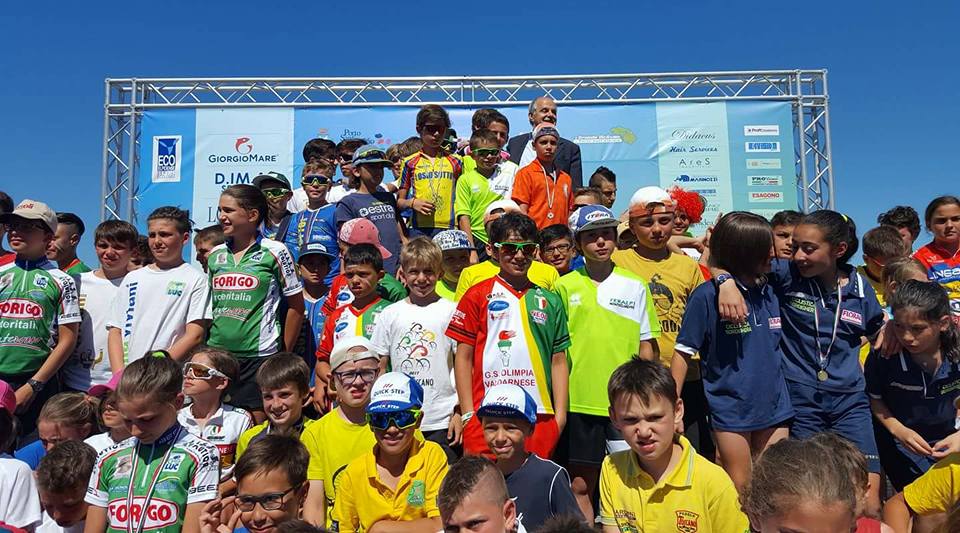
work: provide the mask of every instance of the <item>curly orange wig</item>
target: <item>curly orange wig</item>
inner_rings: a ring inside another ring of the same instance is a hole
[[[675,186],[667,191],[677,205],[678,210],[682,210],[687,216],[691,224],[696,224],[700,222],[704,213],[706,204],[705,200],[699,193],[692,191],[688,191],[678,186]]]

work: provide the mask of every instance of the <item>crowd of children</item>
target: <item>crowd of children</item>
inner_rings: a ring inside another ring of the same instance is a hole
[[[633,192],[623,215],[613,213],[618,176],[600,166],[581,190],[554,163],[560,136],[554,120],[536,124],[530,137],[533,162],[519,168],[504,152],[510,121],[492,108],[476,112],[469,142],[458,146],[445,109],[428,104],[416,115],[416,136],[384,150],[361,139],[311,139],[304,148],[300,188],[276,170],[221,191],[218,225],[194,229],[188,212],[170,205],[148,214],[145,237],[126,221],[104,221],[92,231],[97,267],[87,267],[76,256],[86,228],[81,218],[30,199],[15,202],[0,192],[0,230],[11,250],[0,249],[0,531],[79,532],[479,532],[642,531],[719,532],[960,531],[960,198],[942,195],[927,206],[921,223],[933,238],[913,253],[922,218],[909,206],[891,208],[860,239],[852,220],[837,211],[779,212],[770,220],[749,212],[726,213],[699,236],[706,203],[695,191],[647,186]],[[183,255],[191,237],[197,255],[192,265]]]

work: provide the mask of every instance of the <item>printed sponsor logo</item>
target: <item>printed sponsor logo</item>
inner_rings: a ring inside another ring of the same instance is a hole
[[[746,159],[746,168],[751,170],[756,169],[781,169],[782,164],[780,159]]]
[[[259,279],[251,275],[239,273],[227,273],[218,275],[213,278],[213,288],[217,290],[251,290],[256,288],[259,284]]]
[[[780,133],[779,125],[744,125],[744,136],[778,136]]]
[[[692,157],[685,157],[677,159],[676,164],[678,169],[703,169],[712,168],[713,163],[710,157],[704,157],[700,158]]]
[[[749,202],[755,203],[760,202],[781,202],[785,199],[782,191],[761,191],[757,192],[749,192]]]
[[[547,320],[547,315],[544,311],[534,310],[530,312],[531,317],[536,324],[545,325]]]
[[[181,182],[182,143],[182,136],[153,136],[153,143],[152,181],[155,183],[168,182]]]
[[[185,282],[176,281],[172,281],[168,283],[166,294],[172,296],[180,296],[183,294],[185,287]]]
[[[12,273],[8,273],[0,277],[0,288],[3,288],[8,286],[11,285],[13,279],[13,275]]]
[[[695,533],[699,531],[698,522],[699,514],[685,510],[675,510],[676,520],[676,526],[678,531],[682,533]]]
[[[19,298],[11,298],[0,302],[0,317],[10,319],[20,319],[33,320],[42,318],[43,310],[41,306],[31,300]]]
[[[253,146],[250,142],[250,137],[240,137],[237,138],[234,146],[237,153],[244,155],[251,153],[253,149]]]
[[[595,211],[590,213],[585,216],[585,221],[590,222],[610,218],[607,214],[601,211]]]
[[[179,471],[182,463],[186,455],[182,453],[172,453],[169,457],[167,461],[162,468],[162,472],[175,472]]]
[[[633,309],[636,307],[636,303],[634,300],[630,300],[617,298],[612,298],[610,301],[610,305],[614,307],[618,307],[626,309]]]
[[[509,306],[508,302],[501,300],[493,300],[488,305],[488,310],[492,312],[497,312],[506,310]]]
[[[34,284],[37,288],[44,289],[48,286],[48,282],[47,278],[41,277],[36,277],[32,280]]]
[[[341,321],[336,324],[335,329],[335,333],[339,333],[346,329],[347,328],[349,324],[345,321]]]
[[[127,529],[128,522],[132,524],[139,524],[143,520],[143,530],[159,529],[178,523],[179,510],[177,505],[173,502],[153,497],[145,508],[146,499],[142,497],[135,497],[129,508],[126,499],[119,499],[109,503],[108,508],[110,527],[116,529]]]
[[[780,142],[773,141],[767,142],[747,141],[745,144],[745,151],[749,153],[761,152],[768,153],[780,153]]]
[[[781,327],[781,318],[779,317],[770,317],[768,321],[769,327],[771,329],[780,329]]]
[[[225,253],[221,253],[216,257],[215,264],[218,265],[226,265],[227,263],[227,257]]]
[[[632,130],[628,128],[620,126],[616,126],[609,129],[609,134],[591,135],[581,135],[574,138],[574,142],[580,145],[585,144],[609,144],[620,143],[633,144],[636,140],[636,136]]]
[[[798,296],[788,296],[788,300],[787,305],[792,308],[802,312],[811,313],[816,312],[816,305],[814,301]]]
[[[782,176],[778,175],[747,175],[748,186],[754,187],[759,186],[782,186],[783,182]]]
[[[702,130],[699,128],[676,128],[671,133],[671,138],[675,140],[717,140],[717,135],[711,132]]]
[[[852,310],[841,310],[840,320],[849,323],[860,326],[862,326],[863,322],[861,314]]]
[[[712,183],[719,182],[719,177],[714,175],[692,175],[682,174],[676,177],[672,180],[677,183]]]
[[[251,137],[242,136],[234,138],[233,144],[231,152],[221,153],[212,153],[207,156],[207,161],[212,164],[258,163],[277,163],[279,155],[275,153],[271,154],[259,153],[255,150],[255,145],[254,141]],[[249,181],[238,182],[235,183],[249,183]]]

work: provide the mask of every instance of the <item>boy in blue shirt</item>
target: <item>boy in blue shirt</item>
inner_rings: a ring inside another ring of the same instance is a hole
[[[329,292],[329,286],[324,281],[331,269],[331,265],[337,256],[325,243],[317,241],[307,243],[300,248],[298,263],[303,284],[305,313],[302,337],[294,351],[303,355],[305,361],[310,368],[314,368],[316,360],[315,355],[323,329],[325,316],[322,310],[324,302]],[[314,385],[315,374],[311,372],[310,377],[310,386]]]

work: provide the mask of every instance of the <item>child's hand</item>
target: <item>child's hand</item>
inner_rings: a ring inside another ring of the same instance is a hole
[[[748,315],[748,311],[743,297],[735,283],[730,282],[721,284],[718,290],[718,308],[721,319],[736,323],[740,323],[745,321]]]
[[[435,208],[434,204],[421,199],[414,199],[411,206],[415,211],[422,215],[427,216],[433,215]]]
[[[893,326],[892,321],[886,321],[879,331],[876,339],[873,344],[873,347],[883,358],[888,359],[895,354],[902,350],[902,346],[893,331]]]
[[[934,444],[932,456],[938,460],[954,453],[960,452],[960,432],[956,432],[952,434]]]
[[[314,407],[320,415],[329,411],[330,407],[329,397],[327,384],[318,381],[315,386],[312,393],[312,399]]]
[[[448,431],[447,436],[449,446],[456,446],[462,444],[463,425],[461,415],[458,413],[453,413],[448,424]]]
[[[911,451],[920,455],[931,456],[934,451],[923,437],[908,427],[904,427],[893,436]]]
[[[200,528],[201,533],[232,533],[237,527],[241,514],[238,508],[232,505],[235,499],[234,495],[221,499],[215,499],[207,503],[204,507],[199,516]],[[233,511],[226,523],[222,522],[221,511],[228,506],[233,508]]]

